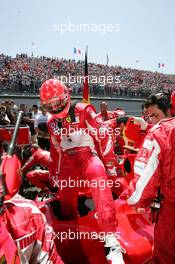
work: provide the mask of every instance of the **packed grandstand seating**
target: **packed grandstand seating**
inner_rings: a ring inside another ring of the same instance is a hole
[[[79,78],[68,79],[68,75],[76,77],[84,75],[84,61],[79,61],[54,58],[50,58],[45,56],[39,57],[29,56],[26,54],[17,54],[15,58],[2,54],[0,54],[0,91],[2,95],[3,93],[10,94],[38,94],[39,87],[44,80],[55,77],[57,78],[61,78],[61,76],[67,76],[63,81],[68,85],[71,85],[73,94],[82,94],[82,83]],[[89,63],[88,68],[89,77],[96,76],[96,80],[93,81],[90,77],[90,94],[93,96],[127,96],[131,97],[135,96],[140,97],[146,97],[151,93],[157,93],[167,89],[171,91],[175,88],[175,76],[170,75],[166,75],[162,73],[138,70],[137,69],[123,68],[119,66],[110,66],[92,63]],[[115,76],[115,80],[108,82],[107,76]]]

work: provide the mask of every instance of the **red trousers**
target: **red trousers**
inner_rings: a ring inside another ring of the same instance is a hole
[[[60,172],[59,183],[59,191],[61,206],[61,210],[63,215],[68,219],[77,218],[78,216],[77,206],[78,194],[82,186],[86,185],[90,189],[95,205],[96,211],[97,209],[98,223],[101,231],[106,232],[116,232],[116,228],[117,224],[115,208],[111,190],[107,183],[108,178],[106,174],[104,166],[100,159],[96,155],[91,152],[90,148],[86,147],[82,147],[84,148],[79,148],[68,150],[62,154],[61,168]]]
[[[154,235],[154,250],[153,254],[154,258],[154,263],[157,264],[174,264],[175,262],[175,203],[171,205],[164,203],[161,207],[160,212],[158,218],[158,222],[155,226]]]

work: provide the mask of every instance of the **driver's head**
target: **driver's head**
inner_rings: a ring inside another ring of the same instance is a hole
[[[100,109],[102,113],[103,113],[107,112],[108,104],[104,101],[100,103]]]
[[[154,94],[150,95],[145,103],[145,107],[146,107],[149,118],[152,124],[156,124],[163,119],[171,117],[170,108],[171,106],[170,101],[170,97],[169,93],[157,93],[159,94]]]
[[[67,87],[61,82],[56,79],[48,79],[50,80],[46,80],[42,85],[40,89],[40,100],[42,105],[46,110],[48,112],[54,117],[58,119],[62,119],[62,118],[66,117],[70,107],[70,96]]]

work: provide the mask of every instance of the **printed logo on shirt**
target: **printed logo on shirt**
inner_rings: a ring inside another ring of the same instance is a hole
[[[142,162],[147,163],[152,151],[152,150],[144,148],[140,149],[140,150],[136,158],[136,160]]]
[[[61,130],[58,126],[59,125],[55,122],[53,122],[49,124],[50,128],[52,132],[55,136],[60,134]]]

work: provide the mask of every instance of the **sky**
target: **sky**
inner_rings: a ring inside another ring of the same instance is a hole
[[[175,68],[174,53],[175,45],[175,0],[86,0],[88,1],[72,0],[0,0],[0,52],[14,57],[18,53],[26,53],[30,56],[33,50],[34,56],[47,56],[71,59],[84,59],[84,51],[88,44],[88,58],[90,62],[106,64],[106,54],[108,54],[109,60],[109,65],[119,65],[123,67],[128,67],[153,71],[157,71],[170,74],[175,74]],[[73,54],[73,47],[81,49],[81,55]],[[164,63],[165,67],[158,68],[158,63]]]

